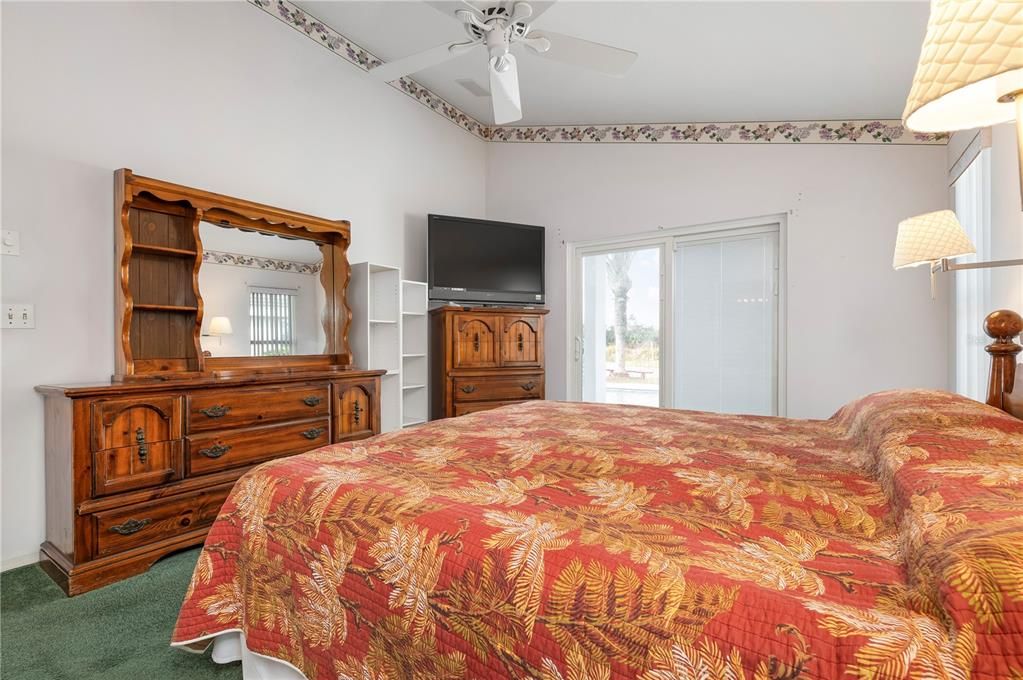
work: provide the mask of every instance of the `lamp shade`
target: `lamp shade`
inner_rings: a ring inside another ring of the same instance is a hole
[[[230,319],[225,316],[211,317],[208,331],[209,335],[214,336],[231,335],[233,331]]]
[[[893,268],[898,269],[929,263],[946,258],[976,253],[975,248],[956,217],[954,212],[949,209],[920,215],[903,221],[899,224],[893,263]]]
[[[988,126],[1012,120],[1018,115],[1011,94],[1023,91],[1023,2],[1007,0],[933,0],[925,38],[916,72],[902,118],[909,129],[920,132],[944,132]]]

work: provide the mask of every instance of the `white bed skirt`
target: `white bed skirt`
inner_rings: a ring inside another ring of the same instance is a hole
[[[218,634],[213,640],[212,659],[219,664],[223,664],[241,661],[243,680],[307,680],[305,675],[296,668],[286,662],[253,653],[247,648],[243,634],[237,630]]]

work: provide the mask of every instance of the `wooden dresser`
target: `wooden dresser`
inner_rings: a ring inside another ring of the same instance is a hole
[[[543,399],[545,394],[544,343],[544,317],[549,311],[545,309],[466,307],[447,307],[431,309],[431,419],[446,418],[489,409],[528,399]]]
[[[379,377],[384,371],[325,371],[234,379],[198,379],[151,384],[132,383],[37,387],[45,398],[47,495],[46,500],[46,542],[41,546],[42,566],[72,596],[147,570],[160,556],[201,542],[237,478],[259,463],[337,442],[369,437],[379,432]]]
[[[385,371],[353,366],[348,337],[351,315],[348,303],[350,225],[346,221],[325,219],[141,176],[125,169],[115,172],[115,338],[113,379],[99,384],[37,387],[45,401],[46,540],[41,547],[42,566],[72,596],[141,572],[169,552],[201,543],[235,481],[254,465],[330,444],[372,436],[380,431],[380,377]],[[215,325],[203,316],[221,317]]]

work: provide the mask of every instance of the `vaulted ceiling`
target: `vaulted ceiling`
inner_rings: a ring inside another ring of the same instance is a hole
[[[691,121],[899,119],[919,53],[928,15],[928,2],[811,1],[797,2],[595,2],[560,0],[537,18],[535,26],[637,51],[641,56],[625,78],[613,79],[526,53],[519,60],[524,125],[639,123]],[[444,4],[452,16],[457,3],[406,1],[298,1],[302,9],[386,61],[465,37],[461,24],[437,9]],[[491,123],[485,53],[477,51],[416,73],[413,78],[482,122]]]

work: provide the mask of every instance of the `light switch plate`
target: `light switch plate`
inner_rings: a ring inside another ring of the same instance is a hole
[[[9,230],[3,230],[0,236],[0,254],[7,255],[20,255],[20,232]]]
[[[5,304],[3,315],[3,328],[12,329],[28,329],[35,328],[34,305],[30,304]]]

